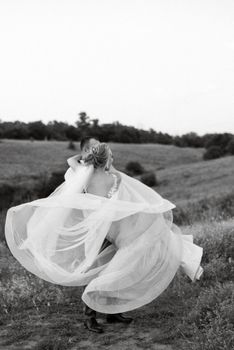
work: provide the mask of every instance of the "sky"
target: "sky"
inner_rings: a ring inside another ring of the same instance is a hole
[[[78,113],[84,111],[92,118],[98,118],[102,124],[118,121],[124,124],[147,129],[151,128],[174,135],[192,131],[202,134],[209,132],[234,132],[234,0],[0,0],[0,119],[4,121],[20,120],[25,122],[39,120],[46,122],[53,120],[63,121],[73,124],[78,118]]]

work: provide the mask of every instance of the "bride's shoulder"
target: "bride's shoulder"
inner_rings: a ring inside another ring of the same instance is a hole
[[[118,184],[119,185],[121,183],[122,179],[120,172],[119,172],[115,169],[114,168],[111,172],[111,174],[115,177]]]

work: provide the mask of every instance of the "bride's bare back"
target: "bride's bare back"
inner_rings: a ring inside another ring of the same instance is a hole
[[[108,173],[104,171],[99,171],[101,172],[96,172],[92,177],[88,186],[86,189],[86,192],[96,195],[108,198],[111,193],[113,189],[117,189],[120,182],[120,178],[117,174],[113,173]]]

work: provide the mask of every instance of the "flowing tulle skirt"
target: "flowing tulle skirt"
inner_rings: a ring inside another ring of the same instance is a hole
[[[175,206],[148,187],[120,172],[122,180],[119,189],[111,199],[82,193],[82,176],[87,179],[87,174],[90,170],[86,168],[77,174],[70,172],[69,176],[65,177],[65,182],[48,197],[10,208],[7,214],[5,232],[8,245],[12,253],[26,269],[43,279],[52,283],[68,286],[77,286],[86,285],[82,298],[87,305],[100,312],[107,313],[116,313],[128,311],[137,308],[150,302],[163,292],[171,282],[180,267],[193,282],[201,276],[203,270],[200,265],[203,249],[193,243],[193,235],[183,235],[180,230],[172,221],[172,210]],[[100,251],[106,237],[112,244]]]

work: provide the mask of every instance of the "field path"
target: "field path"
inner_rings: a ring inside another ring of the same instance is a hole
[[[110,324],[106,322],[105,315],[98,314],[98,321],[103,327],[105,333],[99,334],[91,332],[84,328],[83,321],[83,317],[80,305],[75,309],[73,304],[64,304],[57,308],[53,308],[48,312],[35,312],[35,309],[22,310],[22,312],[15,313],[11,321],[9,318],[0,324],[0,350],[93,350],[139,350],[143,349],[156,350],[177,350],[167,339],[170,332],[160,329],[160,320],[155,313],[150,313],[152,306],[146,306],[138,310],[131,312],[133,319],[132,323],[127,325],[119,323]]]
[[[140,325],[134,325],[134,324],[126,326],[117,324],[113,325],[105,324],[102,323],[105,328],[105,333],[99,334],[92,333],[84,329],[82,324],[77,324],[77,330],[80,334],[84,332],[84,339],[82,340],[81,334],[77,335],[73,334],[68,339],[68,349],[73,350],[84,350],[88,349],[97,350],[101,349],[110,350],[139,350],[143,349],[156,350],[176,350],[172,345],[160,343],[157,339],[160,339],[160,329],[148,330],[142,329]],[[66,350],[66,347],[59,342],[59,338],[56,338],[54,347],[51,347],[52,340],[49,342],[48,347],[45,346],[46,342],[44,342],[40,335],[33,340],[18,341],[14,344],[4,346],[0,340],[0,350],[10,350],[43,349]],[[3,330],[0,334],[0,339],[4,332]]]
[[[159,308],[163,310],[164,316],[171,311],[171,306],[168,306],[168,301],[162,302],[156,307],[151,303],[126,314],[134,318],[131,324],[112,323],[107,323],[105,315],[98,313],[96,318],[103,327],[105,333],[99,334],[91,332],[84,327],[83,304],[81,300],[82,288],[65,288],[61,290],[62,300],[56,304],[56,294],[60,291],[55,287],[51,296],[50,303],[43,303],[44,300],[48,301],[46,296],[42,296],[40,306],[29,301],[25,304],[21,303],[14,305],[14,313],[10,309],[10,301],[12,290],[8,292],[9,296],[5,295],[5,299],[9,298],[8,304],[9,312],[4,309],[0,309],[0,350],[100,350],[136,350],[140,349],[159,350],[177,350],[172,346],[171,329],[166,329],[167,322],[162,325],[162,315]],[[26,284],[20,285],[25,278],[23,274],[24,270],[13,257],[9,254],[8,250],[4,245],[0,245],[0,271],[5,278],[13,273],[15,284],[18,288],[15,292],[29,288],[31,286]],[[39,281],[32,276],[27,282],[36,283]],[[41,291],[48,292],[49,285],[45,285]],[[36,294],[31,291],[31,298]],[[3,278],[3,288],[6,282]]]
[[[101,335],[90,335],[89,339],[81,341],[75,346],[71,350],[86,349],[91,349],[95,350],[102,349],[113,350],[111,349],[120,350],[138,349],[167,350],[173,350],[172,346],[167,344],[162,344],[156,340],[159,338],[160,340],[160,329],[148,329],[150,330],[142,329],[140,325],[134,325],[134,324],[126,326],[117,324],[113,325],[105,324],[102,323],[107,332]]]

